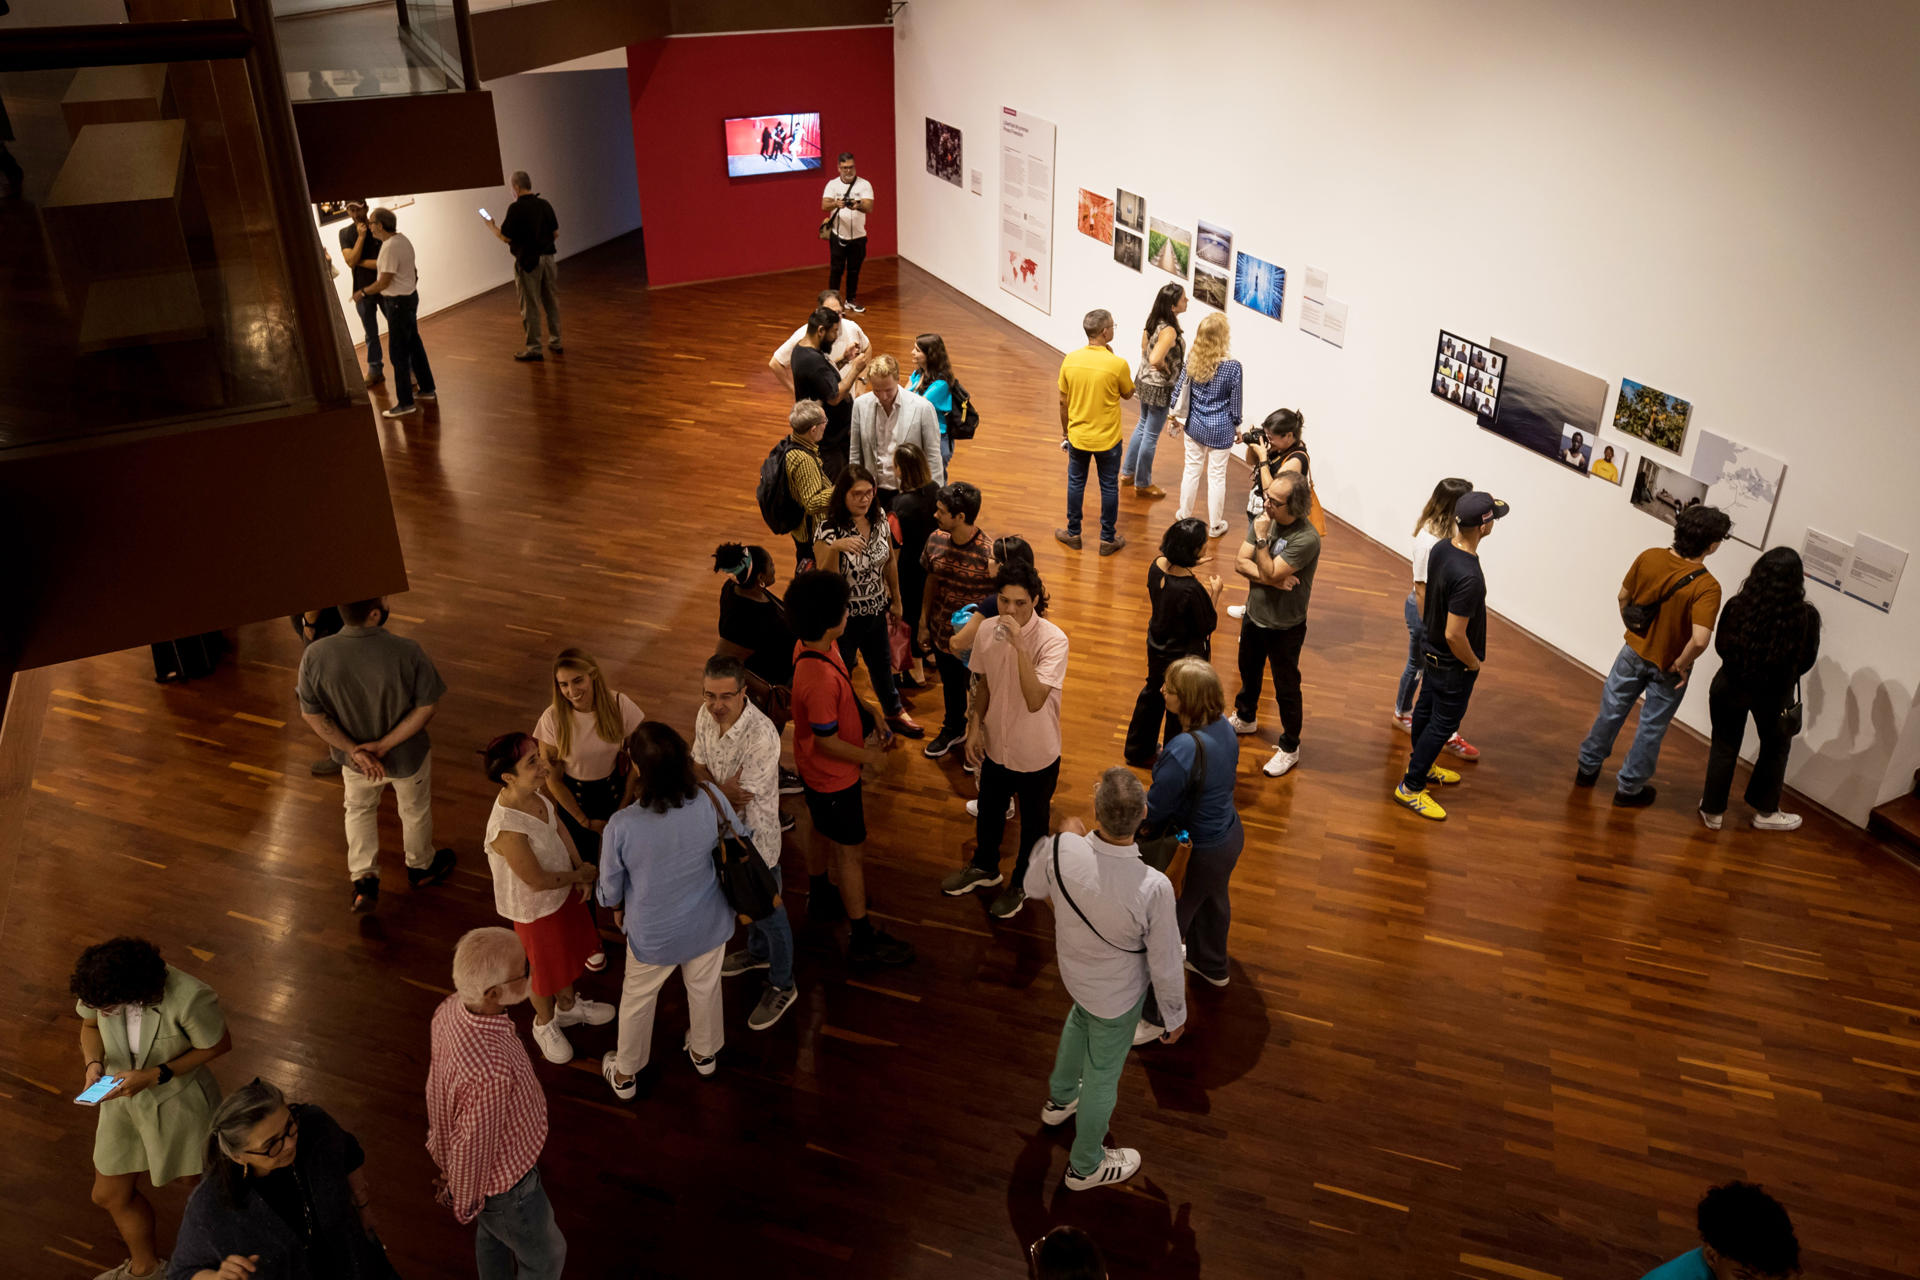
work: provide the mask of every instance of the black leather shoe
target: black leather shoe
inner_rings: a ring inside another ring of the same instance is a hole
[[[418,888],[439,884],[451,874],[455,867],[456,855],[450,847],[437,850],[429,867],[424,869],[409,868],[407,874],[411,888]]]
[[[1633,793],[1616,792],[1612,802],[1615,807],[1626,808],[1644,808],[1653,804],[1657,794],[1656,788],[1650,784]]]

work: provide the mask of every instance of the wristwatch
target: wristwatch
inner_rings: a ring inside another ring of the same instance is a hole
[[[164,1085],[168,1083],[173,1079],[175,1074],[169,1065],[163,1063],[158,1067],[159,1077],[158,1084]]]

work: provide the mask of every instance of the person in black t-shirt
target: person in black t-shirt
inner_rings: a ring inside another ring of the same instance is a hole
[[[522,362],[542,361],[540,318],[544,309],[550,348],[557,353],[563,351],[557,307],[557,271],[555,260],[558,222],[552,206],[532,190],[530,176],[524,171],[514,171],[509,180],[515,199],[497,226],[490,221],[496,237],[509,246],[514,260],[514,277],[527,343],[515,359]]]
[[[1161,745],[1183,731],[1179,721],[1166,708],[1163,692],[1165,673],[1172,662],[1184,656],[1210,657],[1210,638],[1217,625],[1217,602],[1224,584],[1217,574],[1201,579],[1193,570],[1207,550],[1208,530],[1204,520],[1188,518],[1175,521],[1163,535],[1159,556],[1150,564],[1147,582],[1152,611],[1147,637],[1147,678],[1130,716],[1123,756],[1134,767],[1150,767]]]
[[[1457,530],[1452,539],[1434,544],[1428,561],[1425,611],[1424,678],[1412,719],[1413,749],[1404,778],[1392,795],[1397,802],[1429,820],[1445,820],[1446,812],[1428,793],[1429,782],[1458,783],[1460,774],[1436,765],[1437,756],[1461,724],[1486,654],[1486,586],[1478,555],[1479,545],[1509,509],[1508,505],[1479,490],[1462,496],[1454,506]]]
[[[367,366],[366,385],[372,386],[384,383],[384,358],[378,323],[380,304],[378,296],[359,293],[367,286],[373,284],[377,277],[376,262],[380,245],[369,227],[367,204],[354,200],[346,206],[351,220],[339,233],[342,260],[350,271],[353,291],[360,296],[353,304],[362,322],[365,336]]]
[[[849,464],[853,399],[852,388],[865,369],[872,355],[865,350],[837,371],[828,356],[837,337],[841,319],[839,312],[820,306],[808,318],[806,337],[794,349],[791,365],[795,403],[809,399],[818,400],[825,408],[828,423],[820,445],[822,464],[829,481],[836,480]]]

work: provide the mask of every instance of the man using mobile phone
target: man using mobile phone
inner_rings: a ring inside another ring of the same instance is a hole
[[[350,269],[352,287],[357,296],[353,304],[362,322],[365,338],[367,368],[366,385],[370,387],[384,383],[384,359],[379,327],[380,304],[377,296],[368,296],[360,292],[377,279],[376,261],[380,242],[372,234],[368,218],[368,207],[364,201],[352,201],[346,206],[351,221],[339,231],[342,262]]]
[[[514,279],[526,337],[526,347],[513,358],[524,363],[542,361],[540,316],[544,309],[551,350],[558,353],[562,348],[557,306],[557,271],[555,261],[558,222],[552,206],[532,190],[530,176],[524,171],[514,171],[509,180],[515,199],[499,224],[487,219],[496,237],[509,246],[514,260]]]
[[[870,182],[857,176],[853,152],[841,152],[838,159],[838,178],[827,181],[822,200],[821,210],[829,215],[830,288],[840,290],[843,271],[846,279],[845,309],[854,314],[864,314],[865,308],[856,301],[860,274],[867,250],[867,216],[874,207],[874,191]]]

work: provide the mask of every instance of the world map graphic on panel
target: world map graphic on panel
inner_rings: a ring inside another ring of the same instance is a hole
[[[1725,511],[1733,521],[1731,536],[1755,548],[1763,548],[1784,475],[1785,463],[1759,450],[1704,430],[1699,433],[1695,457],[1690,470],[1691,477],[1707,486],[1706,503]]]

